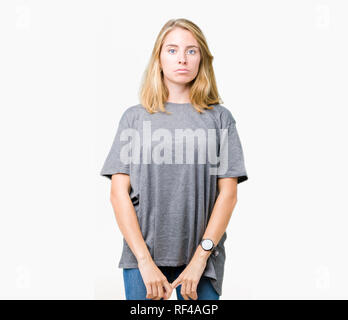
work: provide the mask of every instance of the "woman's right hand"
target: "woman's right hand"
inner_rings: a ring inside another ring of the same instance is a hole
[[[165,276],[154,262],[152,259],[147,259],[142,261],[138,261],[138,267],[143,279],[147,292],[146,298],[149,298],[155,300],[159,300],[162,298],[165,300],[169,299],[172,293],[173,289]]]

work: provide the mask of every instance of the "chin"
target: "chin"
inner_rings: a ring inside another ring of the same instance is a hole
[[[174,77],[173,81],[175,82],[184,84],[185,83],[191,82],[194,78],[191,77],[193,76],[184,76],[180,75],[182,76]]]

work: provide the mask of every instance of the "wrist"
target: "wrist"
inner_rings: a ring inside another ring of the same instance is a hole
[[[195,255],[197,258],[197,259],[205,261],[208,260],[209,256],[211,255],[212,251],[208,251],[203,249],[201,245],[199,245],[196,250]]]
[[[138,264],[144,264],[152,261],[152,258],[150,254],[145,254],[147,255],[138,256],[137,259]]]

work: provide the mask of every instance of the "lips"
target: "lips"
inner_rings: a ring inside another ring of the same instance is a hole
[[[183,72],[187,72],[190,70],[186,69],[177,69],[176,72],[181,72],[179,71]]]

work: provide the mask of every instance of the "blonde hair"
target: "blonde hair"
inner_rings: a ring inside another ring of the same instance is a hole
[[[199,27],[187,19],[182,18],[180,19],[171,19],[161,29],[155,43],[149,63],[143,75],[141,86],[139,94],[141,103],[149,113],[155,113],[159,111],[170,113],[166,110],[164,105],[168,98],[169,92],[163,80],[163,75],[160,66],[160,55],[163,43],[166,36],[174,27],[179,27],[190,31],[196,39],[200,48],[201,58],[198,72],[196,78],[191,82],[190,89],[190,101],[194,108],[200,113],[205,109],[214,109],[208,105],[223,103],[218,93],[213,67],[212,65],[213,57],[209,49],[205,38]]]

